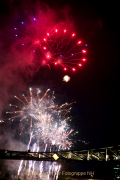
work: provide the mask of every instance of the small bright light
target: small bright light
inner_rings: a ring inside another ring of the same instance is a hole
[[[47,59],[48,58],[51,56],[47,55]]]
[[[23,43],[22,45],[24,45]]]
[[[29,90],[31,91],[32,89],[30,86]]]
[[[64,67],[64,71],[68,70],[66,69],[68,68]]]
[[[56,28],[55,32],[59,31],[57,30]]]
[[[44,38],[44,41],[46,41],[46,38]]]
[[[63,81],[67,82],[70,81],[70,77],[67,75],[66,74],[63,78]]]
[[[78,44],[81,44],[81,41],[78,41]]]
[[[66,30],[66,28],[64,31],[65,34]]]
[[[40,93],[42,91],[39,89],[37,89],[37,93]]]
[[[75,33],[73,33],[72,36],[73,38],[75,35]]]
[[[88,46],[86,43],[85,46]]]
[[[87,52],[85,51],[87,50],[82,50],[83,53]]]
[[[16,34],[15,36],[17,37],[19,35]]]
[[[79,64],[77,65],[81,67],[82,65],[83,64]]]
[[[52,157],[56,160],[59,158],[57,154],[54,154]]]
[[[47,36],[49,36],[49,33],[47,33]]]
[[[14,30],[17,30],[17,28],[14,28]]]
[[[53,63],[56,65],[57,65],[57,62]]]
[[[84,59],[81,60],[86,61],[85,57]]]
[[[0,123],[5,122],[2,120],[0,120]]]
[[[33,18],[34,21],[36,21],[36,18]]]
[[[73,54],[70,55],[73,56]]]
[[[43,47],[43,49],[46,49],[46,47]]]
[[[62,55],[59,56],[62,57]]]
[[[77,69],[73,68],[71,69],[74,71]]]
[[[21,22],[21,24],[24,24],[24,22]]]
[[[52,143],[52,145],[55,145],[55,140],[53,140]]]

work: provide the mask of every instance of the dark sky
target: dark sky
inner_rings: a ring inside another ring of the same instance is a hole
[[[90,143],[87,145],[77,143],[76,148],[86,148],[119,144],[119,90],[120,66],[119,62],[120,56],[120,46],[119,39],[120,41],[119,16],[120,18],[119,9],[119,4],[116,2],[88,1],[80,1],[76,0],[72,1],[43,1],[57,13],[62,9],[70,11],[69,13],[65,13],[69,20],[73,22],[76,33],[88,44],[87,51],[87,61],[81,69],[74,73],[69,72],[71,79],[69,83],[64,83],[61,90],[59,90],[62,84],[62,79],[64,74],[61,69],[58,71],[54,68],[46,73],[40,72],[33,76],[31,72],[21,68],[16,72],[13,67],[11,68],[11,55],[10,51],[11,49],[9,43],[11,43],[12,39],[8,34],[10,33],[15,20],[14,15],[19,16],[20,12],[24,17],[22,9],[28,9],[35,5],[36,1],[19,1],[0,1],[0,40],[1,38],[0,46],[1,58],[0,62],[1,64],[0,71],[1,112],[3,112],[6,107],[5,103],[8,103],[9,99],[18,90],[20,93],[24,88],[25,90],[30,86],[36,86],[42,84],[47,87],[50,86],[57,91],[57,94],[61,94],[59,98],[62,96],[70,101],[72,100],[76,100],[76,104],[74,104],[71,113],[73,117],[73,123],[75,127],[79,132],[78,138]],[[5,74],[9,74],[9,70],[11,75],[2,75]],[[16,81],[19,81],[18,88]],[[20,76],[25,76],[22,78],[18,77]],[[7,34],[7,27],[9,32]],[[15,72],[14,78],[12,77]],[[14,61],[13,64],[16,65]],[[24,75],[24,70],[26,74]]]

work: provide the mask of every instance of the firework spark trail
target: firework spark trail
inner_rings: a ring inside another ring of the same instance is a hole
[[[43,160],[40,165],[40,178],[43,171]],[[47,143],[45,146],[44,152],[46,152],[47,147]]]
[[[19,175],[22,168],[23,159],[22,161],[21,159],[20,165],[18,171],[18,175]]]
[[[32,174],[33,176],[34,169],[34,165],[35,161],[29,161],[29,175],[31,170]],[[36,142],[33,146],[33,150],[31,151],[35,152],[36,146]],[[33,170],[32,171],[32,169],[33,169]]]
[[[35,160],[33,163],[33,169],[32,174],[33,176],[35,165]],[[33,152],[35,151],[34,149]],[[35,145],[36,145],[36,144],[35,143]]]
[[[33,132],[30,133],[30,138],[27,149],[28,151],[30,148],[30,142],[31,144],[32,136]]]
[[[18,177],[22,169],[22,165],[24,161],[22,160],[21,160],[18,171]],[[32,133],[30,133],[30,139],[28,145],[27,150],[29,150],[31,141],[32,139]]]
[[[29,125],[29,130],[27,130],[30,135],[30,138],[28,143],[27,150],[32,150],[33,152],[38,151],[36,152],[41,151],[45,152],[47,151],[51,151],[57,148],[58,150],[63,149],[68,149],[72,146],[73,142],[72,141],[69,137],[74,131],[68,124],[67,122],[71,120],[71,117],[66,117],[66,116],[69,112],[71,108],[69,106],[73,103],[67,104],[69,103],[65,103],[59,106],[54,103],[54,93],[53,91],[52,97],[48,96],[49,89],[40,97],[39,95],[41,91],[37,88],[37,93],[35,97],[33,91],[32,93],[32,88],[29,89],[30,93],[30,97],[28,99],[24,94],[23,96],[23,100],[15,96],[15,97],[18,101],[20,105],[18,106],[14,105],[10,105],[11,107],[15,107],[17,111],[6,112],[12,114],[17,114],[17,115],[10,118],[9,120],[14,120],[14,121],[19,119],[24,122],[25,120],[25,124],[22,129],[20,134],[27,129],[24,127]],[[30,180],[30,175],[34,176],[35,169],[37,165],[36,162],[31,161],[27,162],[22,160],[19,167],[18,172],[19,177],[23,168],[24,173],[28,168],[28,174]],[[50,174],[52,171],[52,176],[53,180],[58,178],[58,173],[60,169],[60,166],[54,163],[50,165],[48,169]],[[44,171],[44,166],[43,161],[42,161],[39,166],[39,177],[42,178],[42,174]],[[44,141],[44,147],[40,146],[39,142],[43,143]],[[52,177],[48,174],[48,179]]]

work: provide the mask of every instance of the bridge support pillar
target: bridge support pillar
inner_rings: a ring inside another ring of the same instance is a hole
[[[106,149],[106,156],[105,160],[107,161],[107,146]]]
[[[89,160],[89,149],[87,152],[87,160]]]

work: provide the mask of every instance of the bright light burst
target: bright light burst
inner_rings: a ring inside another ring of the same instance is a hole
[[[70,139],[69,141],[69,136],[73,131],[68,124],[68,121],[71,121],[71,117],[66,117],[66,116],[69,112],[71,108],[70,105],[73,103],[68,104],[68,103],[63,104],[59,106],[54,103],[54,91],[53,93],[51,99],[49,95],[47,96],[49,89],[45,92],[43,96],[40,98],[40,94],[41,90],[37,89],[37,93],[35,97],[32,92],[32,88],[29,88],[30,93],[30,97],[28,99],[23,93],[23,98],[21,99],[16,96],[14,96],[19,102],[19,106],[10,104],[11,107],[15,107],[17,109],[16,110],[5,113],[15,114],[8,120],[13,120],[18,118],[21,120],[19,121],[24,121],[24,125],[20,133],[20,134],[24,131],[25,125],[29,124],[30,126],[30,133],[33,132],[33,136],[42,139],[46,141],[50,144],[54,144],[60,148],[64,149],[66,148],[70,148],[72,143]]]
[[[66,74],[63,78],[63,81],[67,82],[70,81],[70,77],[67,75]]]
[[[30,51],[27,53],[33,53],[31,54],[32,60],[32,64],[37,67],[37,71],[41,68],[39,67],[48,66],[50,69],[53,65],[55,66],[62,67],[65,72],[69,69],[71,69],[74,73],[76,70],[78,66],[79,69],[86,60],[85,55],[87,51],[87,44],[85,44],[79,39],[77,39],[77,37],[76,33],[72,33],[69,29],[63,27],[65,26],[61,25],[51,26],[44,28],[38,25],[37,20],[35,17],[30,23],[30,24],[23,22],[22,21],[18,28],[16,27],[14,28],[15,34],[16,39],[19,45],[19,49],[25,49],[25,51]]]
[[[3,123],[5,121],[1,120],[0,119],[0,123]]]
[[[5,113],[9,113],[14,115],[8,120],[19,120],[24,122],[24,124],[20,133],[21,134],[25,131],[25,127],[28,123],[30,127],[28,133],[30,134],[30,138],[28,144],[27,150],[31,149],[31,151],[36,152],[41,151],[45,152],[48,151],[53,151],[57,150],[58,151],[61,149],[68,149],[72,146],[73,142],[70,138],[71,135],[74,135],[79,132],[74,132],[74,129],[69,126],[68,122],[71,121],[71,117],[67,115],[71,109],[70,105],[74,102],[69,104],[65,103],[59,106],[54,103],[54,91],[51,98],[48,94],[50,90],[49,88],[40,98],[40,93],[41,93],[40,89],[36,89],[37,92],[35,97],[31,87],[30,89],[29,87],[30,96],[27,98],[23,93],[23,98],[19,99],[16,95],[15,97],[18,101],[18,105],[14,105],[10,104],[11,108],[16,108],[16,110],[8,112]],[[44,166],[46,166],[43,161],[38,165],[36,161],[31,161],[27,162],[22,160],[19,167],[18,171],[18,175],[23,179],[24,179],[23,175],[27,172],[28,177],[27,175],[26,179],[32,179],[34,175],[34,170],[38,172],[40,179],[42,176],[42,172],[44,172]],[[58,177],[58,172],[56,175],[55,173],[60,171],[60,165],[55,163],[50,163],[49,161],[48,169],[49,173],[52,171],[53,175],[52,179],[57,179]],[[51,176],[48,175],[45,179],[51,179]]]

